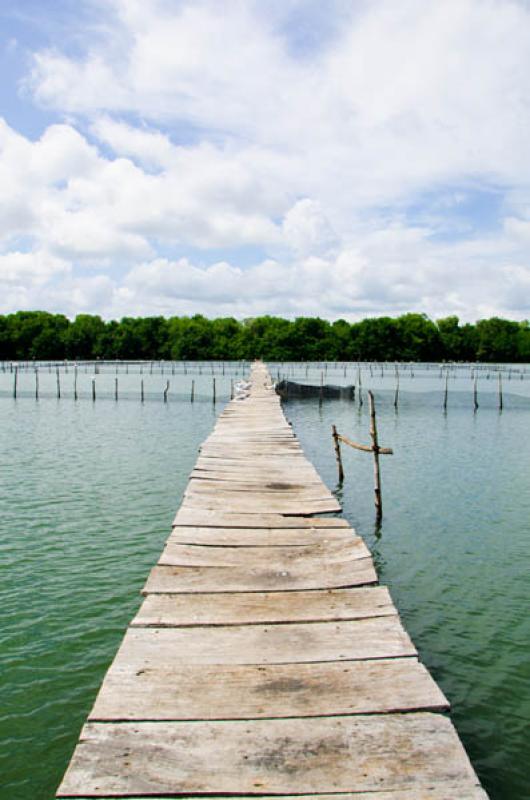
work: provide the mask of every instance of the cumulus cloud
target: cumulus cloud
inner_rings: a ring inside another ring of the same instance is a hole
[[[420,310],[437,316],[453,312],[471,320],[490,311],[526,317],[530,246],[530,9],[524,0],[407,0],[349,4],[329,1],[324,19],[320,5],[289,0],[268,3],[204,0],[85,0],[97,24],[85,32],[84,51],[73,55],[59,46],[35,52],[24,87],[33,101],[59,117],[35,142],[0,121],[0,259],[0,271],[22,254],[34,268],[11,270],[9,302],[15,309],[22,301],[104,309],[105,313],[317,313],[330,317]],[[480,200],[493,192],[499,201],[486,214]],[[50,265],[67,265],[67,274]]]

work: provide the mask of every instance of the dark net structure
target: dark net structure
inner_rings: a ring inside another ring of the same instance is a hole
[[[355,400],[355,386],[339,386],[326,384],[320,385],[311,385],[298,383],[284,379],[276,383],[275,389],[277,394],[283,399],[296,398],[342,399]]]

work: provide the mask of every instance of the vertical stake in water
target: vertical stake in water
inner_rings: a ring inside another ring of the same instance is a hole
[[[339,484],[342,484],[344,480],[344,474],[340,447],[339,436],[335,425],[332,425],[332,435],[334,442],[334,446],[336,458],[338,469],[338,478]]]
[[[144,403],[144,381],[142,377],[141,382],[141,388],[140,386],[141,392],[141,403]]]
[[[399,371],[397,367],[397,365],[395,370],[396,380],[396,384],[394,400],[394,407],[397,411],[398,408],[399,396]]]
[[[60,382],[60,376],[59,369],[57,366],[56,370],[56,374],[57,394],[57,399],[60,399],[61,395]]]
[[[35,399],[38,400],[39,398],[39,375],[38,368],[35,368]]]
[[[370,415],[370,434],[372,442],[372,447],[374,458],[374,490],[375,496],[376,518],[379,523],[382,518],[382,506],[381,483],[379,457],[379,449],[376,419],[375,405],[373,393],[369,389],[368,393],[369,397]]]
[[[213,403],[215,406],[216,400],[216,381],[215,376],[212,380],[212,386],[213,395],[212,397]]]
[[[115,397],[115,401],[118,401],[118,379],[119,378],[115,377],[115,394],[114,392]]]
[[[78,400],[77,386],[77,382],[78,370],[77,363],[74,368],[74,400]]]
[[[234,397],[233,383],[233,379],[231,377],[230,384],[230,399],[231,401]]]
[[[476,412],[479,406],[478,401],[477,379],[475,375],[474,382],[473,398],[474,402],[474,412]]]
[[[448,397],[448,374],[446,373],[445,381],[445,385],[444,398],[443,407],[444,411],[447,411]]]
[[[194,379],[192,379],[191,388],[191,395],[190,399],[192,403],[194,402],[195,390],[195,383]]]
[[[362,386],[362,382],[360,365],[358,368],[358,379],[359,395],[358,393],[359,401],[359,407],[363,407]]]
[[[163,399],[164,403],[167,403],[168,392],[170,387],[170,384],[169,379],[166,383],[166,387],[165,387],[163,395]]]
[[[498,405],[499,411],[503,411],[503,399],[502,380],[502,376],[500,372],[499,371],[498,378]]]
[[[322,404],[323,398],[323,387],[324,375],[322,371],[321,370],[320,377],[320,386],[319,399],[319,403]]]
[[[95,402],[96,398],[96,382],[95,378],[96,377],[92,378],[92,401]]]

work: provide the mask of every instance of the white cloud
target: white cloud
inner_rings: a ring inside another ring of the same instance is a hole
[[[96,36],[86,31],[84,56],[72,57],[58,47],[35,53],[28,83],[35,101],[69,120],[50,127],[34,142],[0,122],[0,253],[34,248],[35,263],[65,264],[72,272],[9,272],[10,300],[105,308],[105,314],[206,311],[210,313],[318,313],[328,317],[417,310],[437,315],[456,312],[471,320],[491,309],[522,317],[528,314],[530,159],[530,8],[517,0],[380,0],[354,5],[330,2],[326,12],[331,21],[322,40],[301,48],[298,26],[303,17],[314,38],[310,5],[289,0],[269,3],[204,0],[93,0]],[[483,222],[481,207],[465,211],[472,197],[493,186],[503,198],[495,219]]]

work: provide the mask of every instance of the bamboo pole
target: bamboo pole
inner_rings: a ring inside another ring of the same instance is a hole
[[[340,484],[342,484],[344,480],[344,474],[339,440],[339,436],[335,425],[332,425],[332,435],[334,443],[335,453],[337,462],[338,470],[338,479]]]
[[[61,395],[60,380],[60,376],[59,369],[57,366],[56,370],[56,374],[57,394],[57,399],[60,399]]]
[[[475,413],[479,407],[478,400],[477,378],[475,375],[474,382],[473,394],[474,408]]]
[[[397,367],[396,368],[396,384],[394,400],[394,407],[397,411],[398,408],[399,396],[399,371]]]
[[[231,401],[234,397],[233,380],[233,378],[232,377],[230,380],[230,399]]]
[[[95,378],[96,377],[92,378],[92,401],[95,402],[96,398],[96,382]]]
[[[77,386],[78,370],[77,363],[74,368],[74,400],[78,400]]]
[[[118,379],[119,378],[115,377],[115,391],[114,393],[115,401],[118,401]]]
[[[379,457],[379,450],[376,419],[375,404],[373,393],[369,389],[368,393],[370,410],[370,434],[372,442],[372,447],[374,458],[374,486],[376,513],[377,522],[382,519],[382,506],[381,483]]]
[[[502,380],[502,376],[500,372],[499,371],[498,378],[498,406],[500,411],[504,410],[503,409],[503,397]]]
[[[144,403],[144,381],[142,377],[141,382],[140,392],[141,396],[141,403]]]
[[[164,390],[163,395],[163,399],[164,403],[167,403],[168,394],[170,386],[170,384],[169,380],[167,380],[165,389]]]
[[[443,408],[445,412],[447,410],[448,398],[448,374],[446,374],[445,381],[445,386],[444,397]]]
[[[38,368],[35,368],[35,399],[38,400],[39,398],[39,375]]]
[[[196,380],[192,379],[191,386],[191,395],[190,400],[193,404],[194,401],[195,391],[195,381]]]
[[[215,376],[212,380],[212,393],[213,391],[212,399],[214,406],[216,403],[216,381]]]

